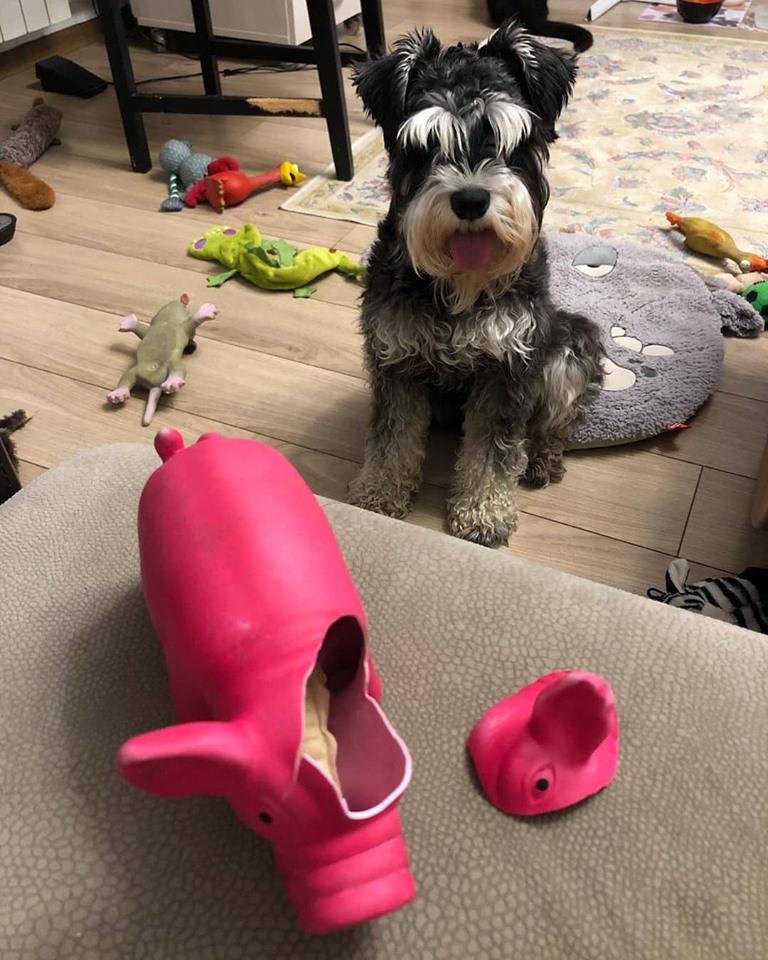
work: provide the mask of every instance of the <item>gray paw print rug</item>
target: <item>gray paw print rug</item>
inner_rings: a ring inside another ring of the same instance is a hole
[[[590,407],[570,446],[605,446],[634,441],[657,435],[689,420],[716,387],[724,357],[723,333],[743,337],[757,337],[765,322],[745,299],[717,285],[663,249],[629,242],[614,242],[577,234],[550,232],[547,236],[550,257],[552,297],[557,306],[586,314],[601,326],[607,354],[603,389],[595,403]]]

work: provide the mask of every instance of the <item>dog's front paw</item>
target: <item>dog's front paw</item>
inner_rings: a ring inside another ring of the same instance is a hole
[[[518,524],[518,513],[513,503],[494,505],[487,503],[469,502],[461,500],[454,500],[449,505],[449,528],[452,535],[487,547],[495,547],[506,545],[511,534],[516,531]]]
[[[558,483],[563,479],[566,469],[563,460],[563,453],[556,451],[533,452],[530,457],[525,471],[521,479],[526,486],[535,489],[545,488],[551,483]]]
[[[544,458],[530,459],[529,460],[526,470],[521,480],[527,486],[535,489],[539,489],[547,487],[551,481],[549,466],[549,460]]]
[[[410,489],[373,480],[364,473],[351,482],[348,489],[348,503],[370,511],[398,519],[403,519],[412,509],[413,493]]]
[[[551,483],[558,483],[562,481],[566,473],[566,469],[562,454],[558,455],[553,455],[549,463],[549,475]]]

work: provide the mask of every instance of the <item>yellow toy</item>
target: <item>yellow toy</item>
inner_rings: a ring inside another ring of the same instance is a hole
[[[740,250],[731,236],[726,232],[709,221],[694,217],[683,217],[668,211],[665,216],[671,225],[683,233],[685,245],[690,249],[698,253],[722,259],[729,259],[737,263],[742,272],[757,271],[768,271],[768,260],[757,255]]]

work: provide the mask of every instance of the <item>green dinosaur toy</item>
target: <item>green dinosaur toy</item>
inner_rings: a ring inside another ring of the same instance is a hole
[[[170,394],[176,392],[184,385],[186,374],[182,359],[183,354],[192,352],[195,348],[194,336],[199,324],[216,316],[217,308],[211,303],[204,303],[193,316],[188,309],[189,299],[188,294],[182,294],[179,300],[168,303],[153,318],[149,324],[140,322],[134,314],[124,317],[119,327],[119,332],[133,332],[141,341],[137,351],[135,364],[126,371],[116,388],[107,395],[108,402],[120,405],[129,399],[131,389],[137,384],[146,387],[149,392],[143,420],[144,426],[149,425],[155,412],[162,393]]]
[[[365,272],[365,268],[335,249],[319,247],[300,250],[284,240],[264,240],[254,224],[246,224],[237,229],[229,226],[215,226],[193,242],[187,250],[193,257],[220,262],[228,270],[208,277],[208,286],[219,286],[238,273],[259,287],[269,290],[292,290],[295,297],[309,297],[315,290],[312,281],[333,270],[353,278]]]

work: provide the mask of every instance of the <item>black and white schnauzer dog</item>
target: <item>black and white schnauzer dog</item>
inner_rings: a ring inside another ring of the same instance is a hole
[[[487,546],[504,544],[519,522],[513,489],[519,477],[539,488],[563,477],[563,446],[588,402],[600,390],[602,352],[599,329],[587,317],[555,308],[550,299],[546,246],[539,233],[549,192],[544,170],[557,119],[571,92],[577,70],[573,58],[532,39],[524,29],[510,22],[484,43],[443,47],[430,30],[401,38],[391,53],[360,68],[354,80],[366,110],[382,130],[390,161],[391,206],[370,252],[361,321],[367,366],[373,393],[372,418],[362,473],[350,485],[349,502],[396,518],[406,515],[419,486],[429,426],[451,409],[463,418],[463,438],[448,510],[451,533]]]

